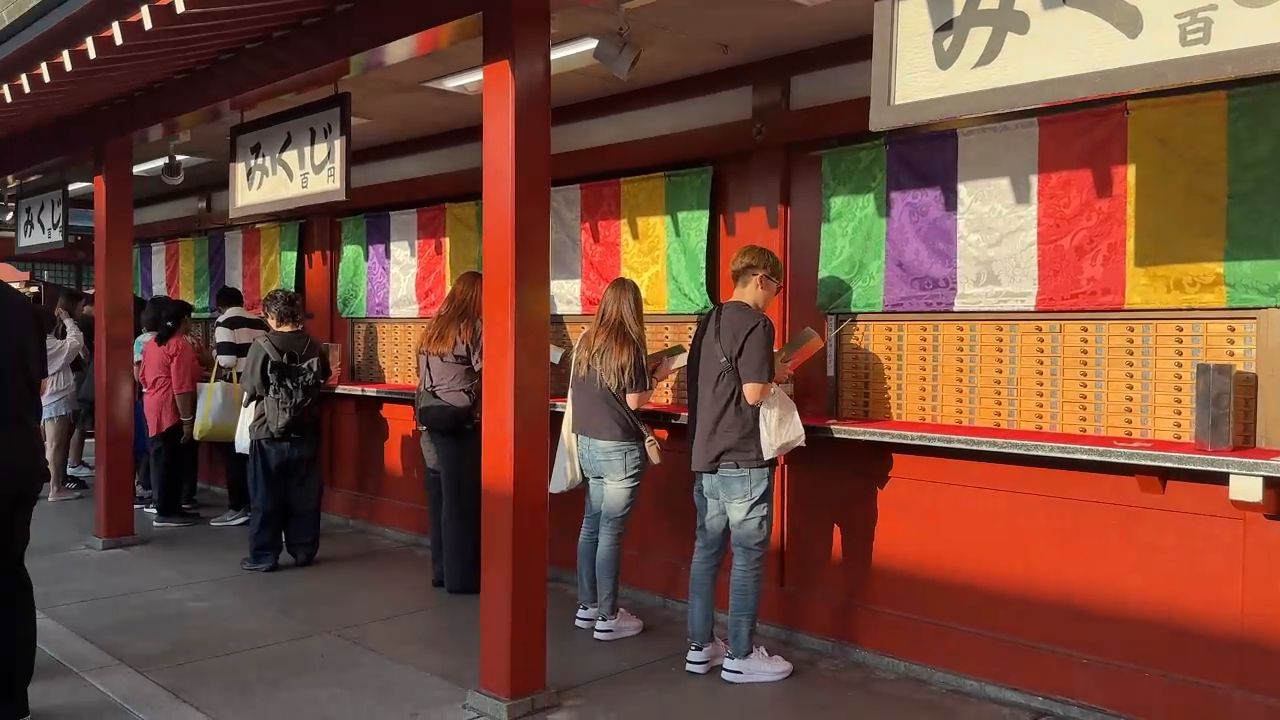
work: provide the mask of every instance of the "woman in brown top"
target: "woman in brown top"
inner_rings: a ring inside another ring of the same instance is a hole
[[[426,480],[430,518],[433,587],[444,587],[449,593],[474,594],[480,590],[480,522],[481,502],[480,471],[481,455],[479,414],[482,359],[481,316],[482,280],[478,272],[467,272],[458,277],[440,309],[427,326],[419,344],[419,368],[423,386],[443,401],[456,407],[473,409],[476,420],[453,432],[421,431],[421,443],[428,474]]]
[[[648,366],[642,297],[638,285],[628,278],[617,278],[606,287],[594,320],[575,348],[571,384],[573,403],[572,430],[577,436],[578,455],[587,490],[584,514],[578,545],[578,605],[574,623],[579,628],[592,629],[596,640],[611,641],[633,636],[643,631],[643,621],[617,606],[620,551],[627,518],[647,462],[644,431],[633,411],[648,403],[655,381]]]

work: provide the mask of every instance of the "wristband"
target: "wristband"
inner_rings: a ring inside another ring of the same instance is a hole
[[[194,424],[194,416],[191,417],[180,417],[180,421],[184,424]]]

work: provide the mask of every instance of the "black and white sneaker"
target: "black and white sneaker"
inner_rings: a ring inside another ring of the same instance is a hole
[[[143,509],[144,512],[151,515],[157,515],[157,511],[158,512],[154,503],[149,501]]]
[[[612,619],[601,616],[597,617],[593,636],[595,640],[604,641],[612,641],[624,639],[637,635],[644,630],[644,622],[621,607]]]
[[[133,506],[136,511],[140,509],[145,510],[150,504],[152,499],[139,495],[135,495],[135,498]]]
[[[181,508],[186,511],[193,511],[199,508],[200,506],[199,502],[195,500],[186,500],[181,503]]]
[[[598,615],[596,608],[583,604],[578,604],[575,615],[575,626],[580,629],[595,629]]]
[[[757,646],[749,656],[743,658],[725,657],[720,678],[731,683],[764,683],[780,681],[790,676],[793,671],[792,664],[780,656],[772,655],[763,647]]]
[[[718,638],[713,638],[712,642],[705,646],[691,641],[686,656],[685,671],[696,674],[705,675],[713,669],[722,665],[727,653],[727,648],[724,642]]]

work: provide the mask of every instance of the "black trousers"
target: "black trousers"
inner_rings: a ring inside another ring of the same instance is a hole
[[[35,605],[32,584],[25,566],[25,553],[29,544],[31,521],[39,490],[33,483],[13,483],[14,487],[0,492],[0,720],[18,720],[30,714],[27,691],[33,676],[36,647]],[[17,485],[32,487],[29,493],[18,492]],[[13,482],[12,478],[0,478],[0,486]]]
[[[480,588],[481,546],[481,489],[480,472],[481,454],[480,431],[479,427],[459,433],[422,433],[421,442],[428,471],[426,480],[429,509],[433,570],[436,579],[443,579],[447,592],[465,594],[478,593]]]
[[[229,509],[235,511],[249,510],[251,506],[248,482],[248,456],[235,451],[235,443],[222,443],[217,446],[222,455],[225,472],[225,477]]]
[[[283,547],[297,562],[309,562],[316,557],[319,544],[321,503],[323,487],[318,458],[319,438],[253,439],[249,459],[249,486],[253,512],[250,523],[250,557],[256,563],[273,563],[277,561]]]
[[[158,516],[173,516],[180,513],[182,500],[189,499],[186,495],[188,487],[194,488],[198,459],[196,442],[182,442],[183,432],[180,423],[149,439],[149,450],[153,497]]]

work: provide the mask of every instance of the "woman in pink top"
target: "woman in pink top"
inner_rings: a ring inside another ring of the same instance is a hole
[[[81,494],[66,488],[66,471],[73,427],[73,414],[76,409],[72,363],[84,354],[84,338],[75,321],[61,306],[54,313],[42,308],[41,313],[45,326],[48,375],[41,388],[43,411],[42,419],[47,461],[50,471],[50,482],[48,500],[52,502],[80,498]],[[58,339],[56,331],[60,326],[65,328],[65,337]]]
[[[156,517],[153,522],[155,527],[185,527],[194,525],[200,516],[181,507],[184,481],[196,472],[197,453],[193,435],[197,386],[202,370],[198,355],[188,339],[193,309],[189,303],[171,299],[164,307],[161,325],[154,339],[144,346],[139,378],[144,390],[143,398]]]

